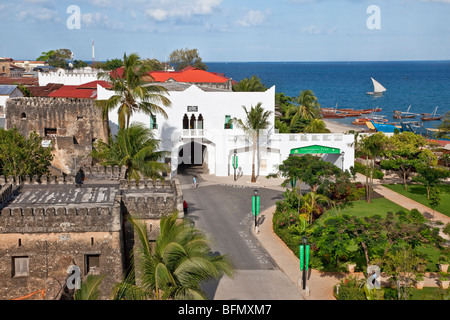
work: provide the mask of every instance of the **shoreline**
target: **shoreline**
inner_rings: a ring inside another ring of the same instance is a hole
[[[349,130],[360,131],[366,127],[364,125],[364,128],[354,127],[349,125],[343,124],[333,121],[326,119],[322,119],[325,123],[327,128],[332,132],[330,133],[345,133],[349,131]]]

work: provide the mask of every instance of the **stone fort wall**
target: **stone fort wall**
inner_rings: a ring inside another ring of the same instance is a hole
[[[0,176],[0,255],[0,299],[14,299],[42,289],[46,290],[45,299],[60,299],[66,290],[65,283],[68,276],[66,270],[71,265],[79,266],[84,281],[88,273],[105,275],[101,285],[102,299],[108,299],[114,284],[121,281],[124,273],[131,264],[131,253],[135,246],[134,233],[127,218],[130,215],[145,222],[148,228],[150,241],[154,241],[159,233],[159,220],[162,216],[171,214],[180,207],[182,212],[182,194],[177,180],[165,181],[143,179],[138,182],[123,180],[124,168],[95,166],[97,167],[83,167],[85,178],[79,185],[76,176],[71,175],[16,178]],[[31,199],[34,191],[66,190],[71,191],[76,190],[81,192],[87,188],[93,189],[100,188],[109,188],[113,195],[113,201],[106,203],[68,203],[47,205],[37,202],[31,205],[29,201],[24,205],[19,205],[16,201],[27,194]],[[15,260],[25,258],[28,264],[28,273],[25,277],[15,275]],[[94,259],[96,264],[94,268],[89,266],[90,259]],[[40,295],[36,295],[28,299],[40,299]]]

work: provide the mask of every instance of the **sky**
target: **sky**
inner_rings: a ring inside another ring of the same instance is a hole
[[[70,49],[74,54],[74,59],[92,60],[92,39],[95,44],[95,61],[101,61],[123,57],[124,53],[136,52],[143,58],[154,58],[165,62],[172,51],[183,48],[197,49],[204,62],[279,61],[375,61],[404,60],[450,60],[450,0],[211,0],[58,0],[0,0],[0,26],[3,31],[0,40],[0,55],[19,60],[36,60],[42,52],[60,48]]]

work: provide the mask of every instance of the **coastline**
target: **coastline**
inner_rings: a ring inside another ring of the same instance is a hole
[[[330,133],[344,133],[349,131],[350,130],[359,131],[363,128],[359,128],[343,124],[339,123],[326,119],[322,119],[325,123],[327,128],[332,132]]]

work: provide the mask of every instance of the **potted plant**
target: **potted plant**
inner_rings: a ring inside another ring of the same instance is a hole
[[[424,283],[424,275],[420,273],[418,274],[416,274],[415,279],[415,285],[416,289],[423,289]]]
[[[346,263],[348,272],[350,273],[354,273],[356,267],[356,263],[352,262],[350,262],[350,261]]]
[[[447,273],[447,272],[449,265],[449,259],[448,254],[442,254],[439,258],[439,271],[442,272]]]
[[[439,278],[439,284],[442,289],[448,289],[450,281],[449,280],[449,275],[446,273],[444,272],[440,272],[441,276]]]

